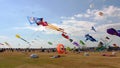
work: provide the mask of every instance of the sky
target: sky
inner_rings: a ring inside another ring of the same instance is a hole
[[[0,0],[0,21],[1,19],[0,26],[0,43],[8,42],[11,47],[16,48],[26,48],[30,46],[29,45],[29,44],[24,41],[20,39],[15,37],[16,34],[18,34],[23,38],[29,42],[30,42],[31,46],[30,47],[33,48],[39,48],[44,47],[42,48],[56,47],[58,43],[64,44],[65,47],[72,47],[76,46],[74,45],[69,41],[61,36],[61,32],[49,29],[46,29],[46,28],[42,26],[38,26],[35,24],[31,25],[28,20],[27,17],[37,17],[42,18],[49,23],[64,29],[70,37],[71,38],[75,41],[79,42],[79,40],[80,40],[84,41],[87,47],[92,47],[97,46],[99,42],[99,41],[103,41],[100,39],[105,39],[106,35],[107,36],[111,39],[106,42],[109,43],[112,39],[112,42],[108,45],[112,46],[114,43],[120,46],[119,40],[120,42],[120,37],[113,35],[108,34],[106,31],[109,28],[115,28],[116,30],[120,30],[120,0]],[[89,40],[85,42],[85,34],[89,34],[95,38],[98,42],[93,42],[89,41]],[[92,26],[94,26],[97,32],[95,32],[92,30],[91,29]],[[10,46],[4,45],[5,46],[0,45],[1,49],[3,47],[7,48]],[[103,14],[101,17],[98,12],[102,12]],[[52,42],[53,44],[54,45],[49,45],[48,42]]]

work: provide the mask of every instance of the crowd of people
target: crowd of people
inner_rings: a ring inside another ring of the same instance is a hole
[[[46,53],[53,52],[57,52],[57,49],[55,48],[0,48],[0,52],[5,52],[3,51],[10,52],[48,52]],[[75,47],[68,50],[66,47],[65,50],[73,52],[79,52],[83,51],[96,52],[96,50],[97,52],[96,47],[89,47],[85,48],[81,49],[83,48],[77,48]],[[104,51],[114,51],[112,50],[116,51],[120,51],[120,47],[115,48],[117,47],[110,47],[105,49],[102,51],[106,50]]]

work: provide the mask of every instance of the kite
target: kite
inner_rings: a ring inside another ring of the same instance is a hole
[[[48,44],[53,45],[53,43],[52,42],[48,42]]]
[[[38,21],[36,20],[40,20],[38,18],[34,17],[27,17],[28,20],[30,24],[34,24]]]
[[[85,43],[81,40],[80,39],[80,44],[85,45]]]
[[[116,44],[113,44],[114,47],[120,47]]]
[[[99,12],[99,15],[102,16],[105,14],[103,12]]]
[[[8,42],[4,42],[8,47],[12,48]]]
[[[16,38],[18,38],[26,42],[30,45],[29,48],[31,46],[30,42],[29,42],[21,37],[19,34],[16,34]]]
[[[93,42],[97,42],[97,40],[88,34],[85,35],[86,40],[85,41],[89,40]]]
[[[70,36],[66,35],[66,33],[63,33],[61,34],[64,38],[69,39],[69,37]]]
[[[97,48],[96,49],[97,51],[101,51],[105,49],[107,47],[102,45],[104,45],[104,43],[100,41]]]
[[[81,46],[76,42],[74,40],[73,45],[76,45],[77,47]]]
[[[57,31],[64,32],[64,29],[58,27],[54,25],[50,24],[45,21],[43,21],[43,18],[31,17],[27,17],[31,25],[32,24],[37,24],[37,26],[40,26],[41,25],[47,28],[52,29]]]
[[[60,55],[61,54],[65,53],[64,45],[62,44],[58,44],[57,47],[57,51]]]
[[[95,28],[92,26],[91,30],[95,31],[96,32]]]
[[[16,34],[16,37],[19,38],[24,41],[28,43],[30,43],[28,41],[22,38],[21,37],[20,35]]]
[[[48,23],[45,21],[43,21],[43,18],[39,18],[36,24],[39,26],[40,25],[44,26],[48,26]]]
[[[120,33],[118,32],[116,32],[118,31],[113,28],[109,28],[108,30],[107,28],[107,33],[111,35],[115,35],[120,37]]]
[[[70,42],[73,42],[73,39],[69,39]]]
[[[73,39],[70,39],[68,35],[65,34],[68,34],[64,32],[61,34],[63,36],[61,37],[65,37],[63,38],[70,40],[68,41],[73,42]]]
[[[67,47],[66,50],[70,51],[73,50],[69,47]]]
[[[105,38],[109,40],[111,38],[107,37]]]
[[[98,47],[102,47],[103,46],[103,42],[99,42]]]

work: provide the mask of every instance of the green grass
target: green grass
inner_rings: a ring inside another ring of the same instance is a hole
[[[72,53],[65,54],[61,55],[63,57],[59,58],[53,59],[49,57],[55,55],[58,53],[35,53],[39,55],[39,58],[33,59],[34,58],[30,58],[30,54],[33,54],[31,53],[26,53],[28,54],[17,52],[6,52],[4,53],[0,53],[0,68],[120,68],[119,65],[120,67],[120,53],[117,54],[117,57],[107,57],[101,56],[101,53],[90,53],[90,56],[83,56],[83,53],[78,54]]]

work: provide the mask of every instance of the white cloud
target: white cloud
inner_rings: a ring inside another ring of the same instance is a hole
[[[74,15],[74,17],[77,17],[80,18],[84,16],[81,14],[78,14]]]
[[[93,26],[97,25],[98,27],[95,28],[100,31],[105,31],[106,28],[112,27],[116,26],[119,27],[119,22],[116,22],[116,20],[119,20],[115,18],[120,18],[120,8],[112,6],[110,6],[105,8],[104,8],[100,10],[96,9],[90,10],[91,9],[86,10],[86,13],[80,14],[82,13],[76,14],[72,16],[74,19],[66,19],[68,18],[72,18],[70,17],[66,17],[65,16],[66,20],[63,20],[63,22],[61,26],[63,26],[67,32],[68,31],[70,33],[75,33],[73,34],[81,35],[81,33],[80,34],[76,32],[81,32],[83,33],[90,32],[91,26]],[[103,12],[103,16],[101,16],[100,17],[99,12]],[[89,18],[90,19],[93,19],[92,23],[91,20],[89,22]],[[101,23],[98,22],[102,21],[101,22]],[[116,23],[118,24],[115,24]]]
[[[25,30],[23,29],[28,29],[36,31],[42,31],[46,29],[42,26],[37,27],[35,26],[27,26],[23,27],[16,27],[14,28],[19,30],[21,29]]]
[[[75,27],[81,27],[88,28],[95,25],[95,23],[87,21],[83,21],[73,20],[65,20],[64,22],[63,20],[63,25],[71,25]]]
[[[120,8],[119,8],[112,6],[107,7],[109,8],[105,8],[103,9],[104,13],[108,15],[109,16],[115,16],[120,15]]]
[[[17,41],[13,37],[12,39],[10,37],[7,37],[7,36],[0,36],[0,43],[3,43],[5,46],[2,46],[3,48],[10,48],[10,47],[13,47],[15,43],[17,43]],[[4,42],[6,42],[9,43],[9,46],[7,45]],[[16,42],[14,42],[15,40]],[[14,43],[13,42],[14,42]]]
[[[55,30],[48,28],[44,26],[39,25],[41,26],[31,26],[27,25],[23,27],[16,27],[13,29],[20,30],[26,30],[39,31],[44,31],[44,33],[49,34],[58,34],[59,32]],[[53,25],[61,28],[61,25],[60,25],[53,23],[51,24]]]
[[[90,17],[90,15],[88,14],[84,14],[85,19],[86,18]]]
[[[75,19],[76,16],[68,17],[63,17],[63,16],[59,18],[63,19],[67,19],[72,20],[70,19]]]
[[[65,30],[67,33],[74,35],[80,36],[86,33],[87,32],[89,32],[92,26],[94,26],[96,23],[85,21],[71,20],[65,20],[64,22],[63,20],[63,25],[61,25]]]
[[[115,18],[119,18],[120,19],[120,8],[117,7],[114,7],[114,6],[109,6],[110,7],[104,8],[102,10],[98,10],[94,12],[94,14],[95,15],[94,18],[95,20],[108,20],[109,18],[113,18],[114,20]],[[103,12],[103,16],[98,15],[99,12]],[[114,18],[113,17],[114,17]]]
[[[120,28],[120,23],[116,23],[112,24],[109,24],[101,25],[97,27],[97,30],[103,32],[104,30],[104,32],[109,28],[113,28],[117,30],[119,30]]]
[[[116,19],[117,20],[120,19],[120,8],[114,6],[109,6],[104,8],[100,10],[97,9],[90,10],[90,9],[86,10],[86,13],[79,13],[72,16],[72,17],[62,17],[62,19],[68,19],[71,20],[71,19],[74,19],[75,20],[77,18],[87,19],[87,18],[90,19],[90,18],[93,19],[93,21],[109,21],[111,18],[115,20]],[[103,16],[101,16],[99,15],[99,12],[102,12],[103,13]],[[113,18],[113,17],[115,17]],[[116,18],[117,18],[117,19]]]

